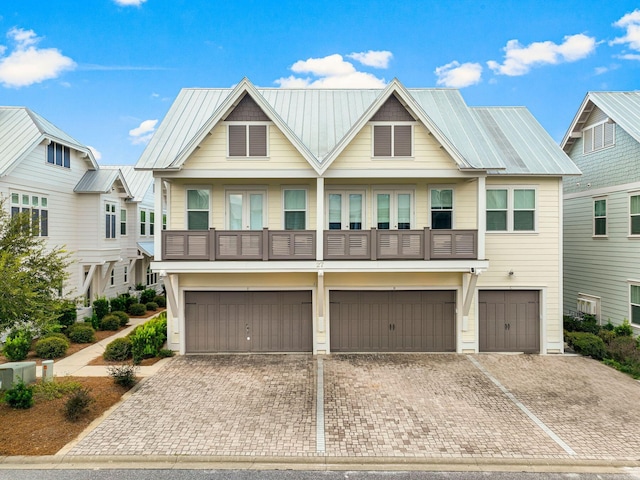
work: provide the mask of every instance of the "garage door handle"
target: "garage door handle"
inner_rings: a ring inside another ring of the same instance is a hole
[[[510,324],[505,324],[505,330],[510,330]]]
[[[389,326],[389,330],[391,331],[395,331],[395,324],[390,324]]]

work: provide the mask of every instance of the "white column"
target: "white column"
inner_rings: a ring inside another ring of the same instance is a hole
[[[478,260],[486,260],[485,244],[486,230],[486,186],[485,177],[478,177],[477,188],[477,229],[478,231],[477,236]]]
[[[317,192],[316,207],[316,260],[321,261],[323,260],[323,242],[324,220],[324,178],[320,176],[317,180],[316,194]]]
[[[155,215],[154,224],[154,261],[161,261],[161,239],[162,233],[163,199],[162,184],[163,186],[162,178],[158,177],[154,177],[154,211]]]

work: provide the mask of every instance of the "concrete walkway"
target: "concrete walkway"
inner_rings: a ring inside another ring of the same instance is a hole
[[[160,313],[150,317],[142,318],[131,318],[128,327],[115,333],[115,334],[85,348],[69,356],[59,360],[54,361],[53,371],[55,376],[59,377],[66,376],[80,376],[84,377],[101,376],[108,376],[107,370],[109,366],[103,365],[89,365],[90,362],[103,354],[107,345],[115,339],[123,337],[127,335],[137,326],[146,322]],[[169,359],[163,359],[150,366],[144,366],[138,367],[137,376],[142,377],[148,377],[154,374],[165,365]],[[36,366],[36,374],[38,378],[42,378],[42,366]]]

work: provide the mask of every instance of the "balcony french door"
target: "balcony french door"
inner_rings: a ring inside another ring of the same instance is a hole
[[[360,192],[332,192],[327,194],[328,214],[328,230],[363,230],[363,225],[364,193]]]
[[[376,227],[381,230],[407,230],[412,228],[413,208],[413,193],[405,191],[386,191],[384,192],[376,192],[374,202],[375,209]]]
[[[229,230],[260,230],[266,225],[265,215],[266,211],[265,204],[265,193],[258,191],[231,191],[227,193],[227,221]]]

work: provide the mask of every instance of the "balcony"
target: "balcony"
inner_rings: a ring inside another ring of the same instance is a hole
[[[324,231],[323,246],[325,260],[477,260],[477,230],[433,230],[426,228],[422,230],[332,230]],[[211,229],[207,231],[166,230],[162,232],[162,260],[234,261],[232,260],[257,261],[282,260],[316,260],[316,232],[308,230],[300,231],[263,230],[251,231],[232,231]]]

